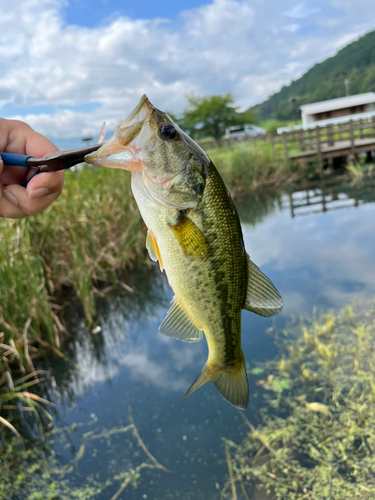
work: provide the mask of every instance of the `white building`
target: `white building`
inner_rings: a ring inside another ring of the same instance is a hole
[[[365,113],[370,113],[375,111],[375,92],[366,93],[350,96],[304,105],[300,107],[302,114],[302,127],[313,123],[319,126],[319,122],[344,117],[347,119],[358,119],[357,115]]]
[[[360,94],[303,105],[300,107],[302,116],[302,125],[298,125],[291,127],[282,127],[277,130],[278,133],[301,129],[315,128],[317,126],[325,126],[331,123],[337,123],[349,121],[350,119],[357,120],[362,118],[367,119],[375,115],[375,92]]]

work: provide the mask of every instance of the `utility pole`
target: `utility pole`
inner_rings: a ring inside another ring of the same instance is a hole
[[[347,79],[344,80],[345,90],[345,95],[348,96],[349,96],[349,80]]]

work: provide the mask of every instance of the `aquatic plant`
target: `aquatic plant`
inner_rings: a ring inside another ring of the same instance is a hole
[[[347,172],[348,171],[354,179],[362,179],[364,175],[364,166],[360,164],[357,162],[353,162],[346,165]]]
[[[336,315],[325,314],[308,322],[304,322],[296,329],[287,329],[277,335],[276,341],[281,349],[277,361],[268,362],[253,373],[263,394],[265,405],[258,416],[262,422],[257,428],[244,416],[245,421],[249,428],[249,433],[240,445],[226,440],[229,479],[221,492],[221,498],[230,498],[230,488],[241,488],[246,499],[254,488],[262,489],[278,500],[295,499],[318,500],[339,498],[343,500],[354,498],[369,499],[375,496],[375,381],[375,308],[373,303],[369,308],[361,313],[349,305]]]
[[[355,181],[359,181],[363,180],[364,177],[372,177],[375,166],[374,164],[362,164],[358,162],[353,162],[346,165],[346,168],[349,173],[351,178]]]
[[[86,424],[74,424],[70,426],[51,430],[40,442],[29,442],[25,450],[20,450],[17,438],[11,439],[0,447],[0,500],[17,499],[43,500],[48,499],[70,500],[74,498],[81,500],[99,499],[104,491],[107,499],[114,500],[120,498],[125,489],[129,487],[137,488],[140,484],[142,471],[149,469],[157,469],[168,473],[172,472],[159,463],[147,448],[139,434],[129,406],[129,425],[115,427],[111,429],[99,428],[94,418]],[[71,476],[79,470],[80,463],[96,455],[101,442],[107,458],[113,453],[120,441],[122,448],[121,461],[118,456],[116,461],[107,460],[106,473],[91,473],[85,475],[78,486]],[[62,459],[54,451],[55,446],[69,448],[74,452],[71,460]],[[74,435],[78,428],[82,435],[79,446],[73,446]],[[141,458],[141,450],[147,458]]]
[[[35,418],[34,421],[38,426],[40,431],[43,432],[43,425],[46,421],[51,424],[53,416],[45,409],[45,405],[55,406],[54,404],[34,393],[29,391],[30,387],[40,383],[43,379],[38,378],[43,372],[39,370],[31,373],[21,378],[14,382],[9,371],[5,371],[0,379],[0,412],[4,414],[7,418],[0,416],[0,427],[6,428],[10,429],[17,438],[22,447],[24,447],[24,442],[20,434],[16,428],[12,423],[12,417],[15,411],[17,415],[24,413],[31,412]]]

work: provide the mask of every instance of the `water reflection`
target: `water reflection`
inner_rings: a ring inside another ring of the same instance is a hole
[[[61,424],[85,423],[93,414],[97,420],[94,431],[127,424],[127,406],[132,405],[139,431],[149,449],[163,465],[176,471],[172,476],[157,471],[148,471],[137,490],[130,488],[122,498],[133,499],[145,498],[159,500],[177,498],[203,500],[220,498],[217,485],[222,486],[227,469],[221,437],[240,442],[248,430],[237,411],[222,399],[211,384],[204,386],[187,401],[183,401],[184,394],[201,369],[207,357],[206,341],[191,345],[158,334],[157,330],[168,309],[172,294],[165,278],[155,266],[127,276],[127,282],[135,291],[132,295],[116,290],[109,299],[100,301],[98,325],[102,330],[96,334],[88,331],[74,307],[69,310],[69,329],[76,331],[64,350],[69,361],[54,359],[47,364],[51,372],[49,397],[59,402],[58,411]],[[310,313],[315,305],[323,309],[340,307],[355,299],[361,300],[375,294],[375,265],[373,224],[375,213],[375,191],[372,183],[366,185],[314,186],[299,192],[263,193],[246,197],[237,204],[242,223],[246,247],[253,260],[280,290],[285,302],[284,313],[274,318],[265,319],[243,311],[242,339],[246,361],[252,368],[261,360],[272,358],[277,352],[267,331],[275,322],[281,325],[291,315]],[[101,473],[106,463],[105,449],[98,446],[97,456],[81,461],[79,472],[74,479],[77,485],[89,474]],[[263,402],[255,377],[250,376],[250,403],[246,413],[253,424],[258,424],[256,415]],[[81,441],[78,433],[72,440],[72,447],[66,448],[56,445],[55,451],[68,462],[79,449]],[[117,444],[119,460],[127,444],[120,437]]]
[[[296,192],[290,191],[288,195],[289,200],[286,205],[290,210],[291,218],[298,216],[341,209],[346,209],[352,207],[357,207],[366,203],[371,203],[375,201],[375,179],[369,179],[365,182],[355,182],[340,184],[342,185],[335,184],[327,185],[321,182],[318,186],[314,185],[306,186],[305,190]]]
[[[96,324],[90,330],[86,325],[83,312],[76,303],[70,304],[65,313],[67,330],[71,333],[61,348],[67,360],[57,358],[44,360],[42,367],[53,374],[51,390],[55,401],[57,396],[66,404],[70,404],[91,385],[101,381],[110,381],[118,372],[121,365],[118,346],[122,344],[131,345],[137,345],[138,336],[146,323],[157,321],[159,309],[167,307],[169,302],[167,297],[165,280],[155,266],[145,266],[126,275],[126,286],[135,291],[131,293],[120,286],[115,290],[109,293],[106,298],[97,300],[97,309],[98,313]],[[137,323],[137,328],[132,327]]]

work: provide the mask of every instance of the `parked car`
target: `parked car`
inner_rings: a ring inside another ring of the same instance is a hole
[[[255,125],[249,124],[243,125],[236,125],[226,128],[225,133],[225,138],[230,139],[239,140],[243,140],[249,137],[258,137],[266,134],[268,132],[262,128]]]

